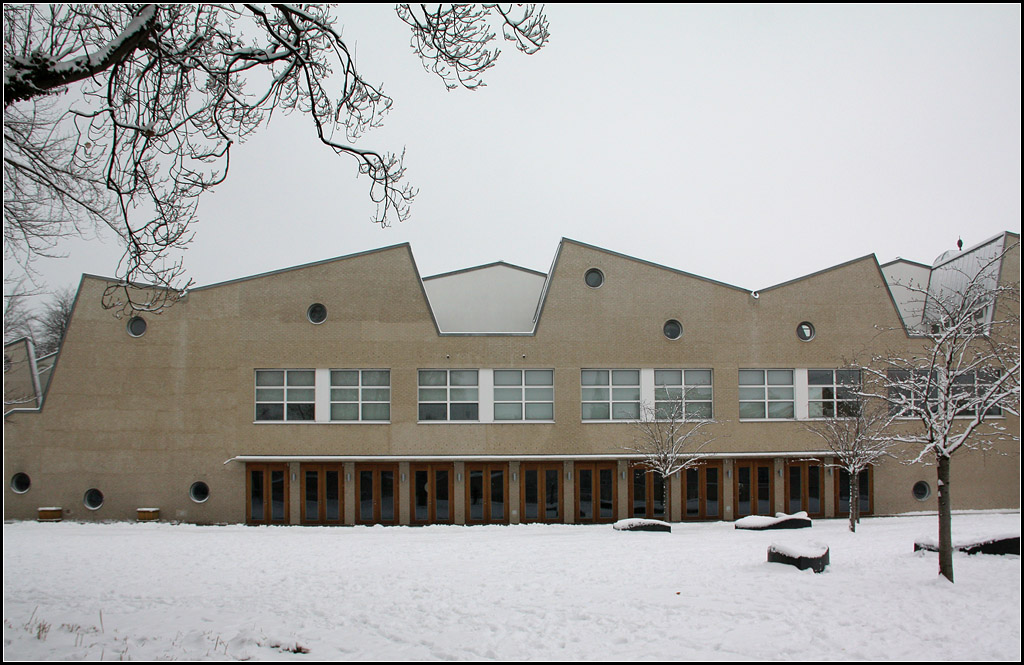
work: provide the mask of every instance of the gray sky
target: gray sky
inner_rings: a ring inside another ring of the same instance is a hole
[[[389,6],[344,6],[336,11],[365,78],[382,83],[395,102],[383,128],[367,133],[357,145],[406,153],[407,179],[420,190],[409,221],[383,231],[369,222],[374,210],[353,160],[337,156],[320,146],[306,117],[281,115],[234,152],[229,180],[202,200],[194,244],[184,257],[191,278],[202,285],[408,241],[424,276],[499,260],[546,272],[563,236],[747,288],[762,288],[872,253],[883,263],[899,256],[928,263],[963,237],[967,246],[1021,225],[1020,6],[547,6],[552,42],[532,58],[507,45],[482,90],[448,92],[409,49],[409,32]],[[111,240],[66,243],[67,258],[36,265],[50,288],[76,284],[81,273],[113,275],[121,250]]]

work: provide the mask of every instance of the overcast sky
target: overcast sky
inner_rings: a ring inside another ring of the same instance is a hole
[[[547,6],[552,41],[530,58],[507,45],[482,90],[447,92],[439,78],[425,72],[409,46],[409,32],[389,6],[342,6],[336,12],[365,79],[382,83],[395,102],[383,128],[367,133],[357,145],[405,153],[409,181],[420,189],[409,221],[383,230],[370,223],[374,209],[353,159],[336,156],[318,144],[311,123],[302,116],[275,116],[269,126],[233,152],[229,180],[202,200],[195,241],[184,257],[190,275],[199,286],[408,241],[423,276],[500,260],[546,272],[563,236],[751,289],[769,286],[874,252],[881,263],[900,257],[928,263],[962,237],[967,246],[1021,225],[1020,6]],[[76,284],[81,273],[113,275],[121,250],[111,240],[67,243],[68,258],[37,264],[49,288]]]

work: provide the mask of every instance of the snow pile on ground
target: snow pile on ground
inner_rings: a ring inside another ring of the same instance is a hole
[[[773,517],[762,515],[750,515],[738,519],[733,522],[735,529],[761,529],[792,519],[809,520],[807,512],[802,511],[792,514],[778,513]]]
[[[628,518],[616,522],[612,525],[614,529],[623,531],[640,530],[646,527],[667,527],[671,530],[671,524],[661,520],[641,518]]]
[[[1019,660],[1021,655],[1021,557],[955,554],[956,585],[938,579],[935,553],[913,553],[913,541],[936,531],[935,516],[864,519],[853,535],[844,520],[816,520],[812,528],[787,533],[735,530],[732,523],[674,524],[672,533],[618,533],[609,526],[549,525],[313,528],[131,524],[16,523],[4,525],[4,660],[102,659],[337,660],[487,659],[516,660]],[[796,547],[819,542],[830,546],[831,564],[822,575],[766,562],[766,548],[777,539]],[[1020,513],[955,515],[954,534],[1019,530]]]
[[[827,544],[810,542],[793,543],[787,542],[773,542],[768,549],[783,555],[794,559],[801,558],[817,558],[823,556],[829,549]]]

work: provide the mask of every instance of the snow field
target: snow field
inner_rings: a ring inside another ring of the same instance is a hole
[[[955,555],[955,586],[938,578],[935,553],[913,553],[914,540],[931,536],[937,528],[935,515],[864,519],[855,535],[848,532],[846,520],[815,520],[813,528],[793,531],[742,531],[730,523],[674,524],[672,533],[620,532],[609,526],[560,525],[309,528],[140,524],[12,523],[4,525],[4,659],[286,659],[307,660],[370,659],[680,660],[787,659],[822,660],[1020,660],[1020,556]],[[798,548],[820,543],[830,547],[831,566],[821,575],[765,561],[772,542]],[[954,515],[954,537],[1019,532],[1020,514],[971,513]]]

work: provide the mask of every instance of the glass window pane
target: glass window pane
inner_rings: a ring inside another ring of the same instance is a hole
[[[607,388],[582,388],[582,397],[583,401],[607,401],[609,398],[610,390]]]
[[[710,386],[712,383],[712,374],[711,370],[685,370],[686,385],[706,385]]]
[[[612,370],[612,379],[613,385],[639,385],[639,370]]]
[[[474,403],[454,403],[450,405],[450,419],[454,421],[459,420],[463,420],[474,421],[478,420],[478,404]]]
[[[525,391],[525,399],[528,401],[553,401],[553,388],[527,388]]]
[[[794,397],[794,388],[770,387],[767,390],[767,396],[769,400],[792,400]]]
[[[523,392],[521,388],[494,388],[494,397],[495,401],[521,401],[523,396]]]
[[[256,397],[257,401],[284,401],[284,390],[280,388],[258,388],[256,391]]]
[[[332,388],[330,392],[331,401],[358,401],[358,397],[359,393],[358,388]],[[294,398],[297,391],[293,390],[289,393],[292,398]]]
[[[769,402],[768,407],[768,414],[769,418],[794,418],[794,406],[792,402]]]
[[[419,406],[419,420],[422,421],[447,420],[447,404],[421,404]]]
[[[608,420],[610,417],[610,407],[608,403],[582,403],[582,416],[583,420]]]
[[[290,421],[294,420],[305,421],[315,420],[315,413],[314,404],[288,404],[286,411],[286,419]]]
[[[527,403],[525,406],[525,416],[527,420],[553,420],[553,403]]]
[[[751,401],[758,400],[763,401],[765,398],[765,388],[739,388],[739,399],[742,401]]]
[[[331,382],[332,386],[357,386],[359,383],[359,372],[354,370],[331,370]]]
[[[635,420],[639,419],[639,414],[640,408],[638,403],[632,402],[612,403],[612,411],[613,419],[628,419]]]
[[[440,370],[419,370],[419,386],[447,386],[447,372]]]
[[[362,384],[365,386],[390,386],[390,370],[364,370],[362,373]]]
[[[761,419],[765,418],[765,403],[747,402],[741,402],[739,406],[739,414],[740,418],[751,419]]]
[[[386,403],[370,403],[362,405],[362,419],[368,421],[373,420],[382,421],[386,421],[390,419],[390,404]]]
[[[287,391],[287,401],[302,401],[313,402],[315,399],[315,390],[306,388],[289,388]]]
[[[284,372],[279,370],[272,371],[268,370],[261,370],[256,372],[256,385],[261,386],[284,386]]]
[[[331,420],[358,420],[358,405],[354,403],[337,403],[331,405],[330,413],[331,415]]]
[[[655,386],[676,385],[681,385],[682,381],[682,370],[655,370]]]
[[[380,402],[390,401],[390,388],[364,388],[362,391],[362,397],[363,401]]]
[[[478,375],[477,370],[451,370],[451,385],[468,386],[474,386],[478,385]]]
[[[311,370],[290,370],[287,373],[286,381],[288,386],[315,386],[315,373]]]
[[[478,388],[450,388],[450,400],[453,402],[467,402],[472,401],[474,402],[478,400]]]
[[[609,386],[609,374],[608,370],[582,370],[582,385],[586,386],[601,385]]]
[[[765,383],[763,370],[739,370],[739,385],[764,385]]]
[[[419,401],[424,402],[445,402],[448,398],[448,393],[447,388],[419,388]]]
[[[265,421],[284,420],[284,404],[260,404],[259,402],[256,406],[256,421]]]
[[[494,416],[495,420],[522,420],[523,416],[522,409],[522,404],[516,403],[505,404],[499,403],[494,404]]]
[[[793,385],[793,370],[768,370],[767,373],[768,385]]]
[[[833,385],[833,372],[830,370],[808,370],[808,381],[809,385]]]
[[[535,386],[548,386],[553,385],[553,370],[525,370],[525,384]]]
[[[630,400],[639,401],[640,397],[640,392],[639,388],[612,388],[612,400],[625,401]]]
[[[522,376],[520,370],[495,370],[493,374],[495,386],[518,386],[522,384]]]

